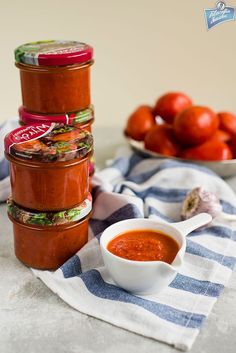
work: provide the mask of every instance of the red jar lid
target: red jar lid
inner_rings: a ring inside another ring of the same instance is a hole
[[[83,219],[88,216],[92,209],[92,197],[90,193],[89,193],[86,199],[80,204],[78,206],[71,209],[54,212],[38,212],[30,210],[27,210],[21,207],[14,203],[13,199],[10,197],[7,201],[7,206],[8,214],[17,221],[21,223],[26,224],[34,225],[43,227],[63,225],[68,223],[81,221]]]
[[[36,113],[32,113],[25,110],[23,106],[21,106],[18,111],[19,113],[19,117],[20,123],[23,123],[24,125],[28,125],[36,123],[46,123],[51,122],[67,124],[84,124],[88,122],[94,118],[94,110],[92,105],[88,108],[74,113],[51,115],[41,115]]]
[[[93,148],[93,139],[91,134],[87,130],[83,130],[72,125],[53,123],[43,123],[39,124],[34,124],[18,128],[6,135],[4,141],[6,153],[14,157],[34,162],[51,162],[66,161],[85,157]]]
[[[93,48],[87,44],[76,41],[56,40],[49,40],[47,41],[40,41],[23,44],[15,49],[15,59],[17,63],[22,63],[30,65],[41,66],[63,66],[77,64],[81,64],[93,60]]]

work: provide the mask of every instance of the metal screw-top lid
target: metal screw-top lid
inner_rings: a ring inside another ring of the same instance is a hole
[[[7,204],[8,214],[15,220],[21,223],[30,225],[43,226],[51,226],[62,225],[81,220],[88,216],[92,209],[92,197],[90,193],[89,193],[86,199],[78,206],[71,209],[65,210],[58,212],[38,212],[24,209],[15,204],[11,197],[8,199]]]
[[[17,63],[20,63],[37,66],[63,66],[77,64],[82,64],[91,61],[93,58],[93,48],[87,44],[76,41],[56,40],[50,40],[46,41],[40,41],[27,43],[20,46],[15,49],[15,59]]]
[[[93,137],[87,130],[83,130],[75,126],[55,123],[43,123],[39,124],[34,124],[18,128],[7,134],[4,141],[5,147],[5,152],[10,155],[17,158],[34,162],[45,162],[43,163],[66,161],[85,157],[93,148]]]
[[[91,106],[83,110],[77,112],[71,113],[61,114],[57,114],[43,115],[36,113],[29,112],[22,106],[18,109],[19,115],[19,119],[20,123],[22,123],[26,125],[28,125],[36,123],[59,123],[75,125],[76,124],[80,125],[85,124],[94,119],[94,110],[93,106]]]

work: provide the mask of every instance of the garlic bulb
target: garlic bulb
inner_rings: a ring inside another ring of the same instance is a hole
[[[222,213],[222,206],[221,206],[219,198],[214,194],[205,190],[200,187],[197,187],[188,193],[183,203],[181,215],[182,219],[188,219],[192,217],[197,214],[204,212],[211,214],[213,218],[217,217],[218,216]]]
[[[214,193],[207,191],[200,187],[197,187],[190,191],[187,195],[183,202],[181,214],[181,218],[184,220],[188,219],[200,213],[205,212],[210,214],[214,218],[218,216],[226,220],[232,221],[236,221],[236,214],[228,214],[223,212],[222,206],[218,197]]]

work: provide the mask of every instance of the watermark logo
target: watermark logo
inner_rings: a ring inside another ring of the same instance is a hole
[[[211,9],[205,9],[204,11],[207,28],[209,30],[214,27],[222,23],[235,20],[235,9],[234,7],[226,6],[226,3],[223,1],[218,1],[216,4],[215,8]]]

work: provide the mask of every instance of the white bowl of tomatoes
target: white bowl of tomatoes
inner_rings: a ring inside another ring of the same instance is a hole
[[[205,165],[223,177],[228,177],[236,174],[236,142],[236,115],[229,112],[222,112],[216,113],[207,106],[193,105],[192,100],[185,94],[178,92],[170,92],[160,97],[153,108],[147,105],[140,106],[132,113],[128,119],[125,130],[125,134],[132,147],[142,153],[160,158],[171,158],[183,161],[190,161],[199,164]]]

